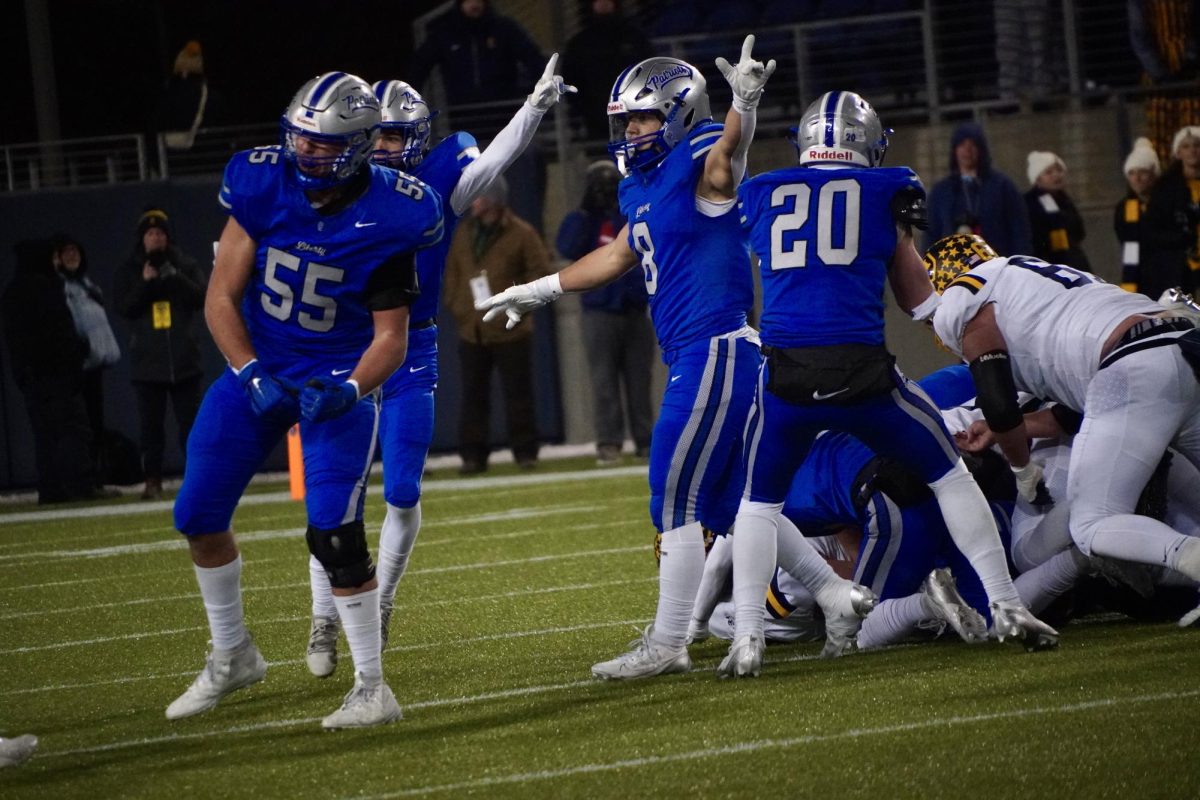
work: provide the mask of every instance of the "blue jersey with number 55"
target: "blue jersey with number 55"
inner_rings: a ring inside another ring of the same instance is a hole
[[[267,371],[298,372],[301,363],[354,363],[370,343],[373,335],[372,306],[380,294],[377,287],[403,284],[416,289],[412,259],[404,255],[437,242],[442,234],[441,198],[417,178],[371,163],[362,193],[348,203],[335,202],[318,211],[296,183],[278,145],[239,152],[226,167],[219,201],[257,244],[254,272],[243,296],[242,313],[258,357]],[[407,270],[407,275],[373,275],[378,270]]]
[[[909,168],[815,168],[795,167],[761,174],[739,187],[739,208],[742,221],[749,232],[750,246],[759,257],[763,288],[762,342],[777,347],[802,347],[854,343],[880,345],[884,343],[884,286],[898,240],[891,202],[901,192],[923,191],[919,179]]]

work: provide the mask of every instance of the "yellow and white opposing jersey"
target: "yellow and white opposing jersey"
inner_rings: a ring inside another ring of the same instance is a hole
[[[1153,315],[1163,309],[1143,295],[1130,293],[1087,273],[1025,256],[1008,256],[990,260],[957,277],[945,290],[932,320],[937,336],[950,350],[961,357],[964,328],[988,302],[995,305],[995,318],[1008,347],[1016,387],[1043,399],[1057,401],[1077,411],[1083,411],[1087,385],[1098,370],[1105,341],[1120,322],[1135,314]]]

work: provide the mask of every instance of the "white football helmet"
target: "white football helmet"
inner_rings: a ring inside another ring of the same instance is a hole
[[[400,131],[404,136],[404,148],[399,154],[381,149],[376,150],[373,157],[376,162],[400,169],[410,170],[421,162],[428,151],[433,119],[439,113],[431,109],[420,93],[408,83],[398,80],[377,81],[371,88],[381,107],[381,128],[385,131]]]
[[[329,188],[349,180],[370,157],[380,125],[380,106],[367,83],[356,76],[343,72],[327,72],[306,82],[295,95],[281,119],[282,138],[285,158],[296,167],[295,174],[302,187],[308,190]],[[326,155],[301,154],[296,147],[299,137],[327,145],[339,146],[336,152]]]
[[[798,163],[803,166],[824,163],[838,163],[869,167],[879,166],[882,162],[888,146],[887,135],[893,131],[884,129],[874,109],[858,94],[846,91],[832,91],[824,94],[806,109],[798,125],[790,130],[790,138],[797,150]]]
[[[608,149],[622,174],[627,175],[633,170],[646,169],[660,162],[675,145],[679,144],[696,125],[712,119],[705,79],[698,69],[684,61],[665,57],[655,57],[640,62],[622,72],[614,84],[607,108],[610,125],[610,142]],[[662,127],[654,133],[631,139],[626,138],[626,114],[635,111],[655,112],[662,120]]]

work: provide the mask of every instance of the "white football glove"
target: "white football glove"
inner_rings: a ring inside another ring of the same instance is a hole
[[[558,273],[531,282],[511,287],[503,292],[477,302],[474,307],[478,310],[486,312],[483,317],[483,322],[489,322],[503,314],[507,317],[506,329],[511,330],[518,324],[526,313],[553,302],[563,293]]]
[[[1053,506],[1054,502],[1043,481],[1043,470],[1040,464],[1031,460],[1023,467],[1011,467],[1016,481],[1018,495],[1027,502],[1039,508],[1048,508]]]
[[[748,35],[743,43],[740,59],[736,65],[732,65],[723,57],[716,58],[715,64],[730,85],[733,93],[733,106],[740,114],[752,111],[756,108],[767,81],[776,68],[776,62],[773,58],[765,64],[752,58],[751,52],[755,41],[754,35]]]
[[[562,76],[555,73],[559,56],[555,52],[549,60],[542,75],[536,83],[532,93],[526,98],[529,105],[536,110],[543,112],[548,110],[566,94],[578,92],[576,87],[564,83]]]

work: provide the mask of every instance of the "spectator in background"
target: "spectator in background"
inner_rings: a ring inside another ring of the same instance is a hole
[[[166,147],[176,150],[187,150],[192,147],[196,133],[203,123],[209,100],[208,84],[204,74],[202,51],[199,42],[193,40],[188,42],[175,58],[172,74],[165,88],[158,110],[158,127]]]
[[[426,39],[420,43],[412,57],[407,79],[414,86],[427,86],[429,75],[435,67],[440,68],[448,106],[488,103],[522,99],[526,93],[525,88],[538,78],[547,59],[526,31],[516,21],[493,11],[488,0],[457,0],[455,7],[431,22]],[[457,108],[448,109],[453,117],[451,127],[471,130],[482,140],[490,140],[507,120],[509,103],[494,113],[476,111],[469,114]]]
[[[1139,137],[1125,161],[1123,170],[1129,188],[1124,198],[1117,203],[1114,214],[1114,229],[1121,248],[1122,271],[1121,276],[1121,287],[1134,293],[1140,290],[1141,245],[1143,220],[1151,191],[1161,171],[1159,160],[1152,143],[1148,138]]]
[[[1200,270],[1200,126],[1188,126],[1176,131],[1171,146],[1172,161],[1151,192],[1143,222],[1142,257],[1139,290],[1157,300],[1165,290],[1179,286],[1184,292],[1193,293],[1197,285],[1197,275]]]
[[[0,300],[4,332],[11,357],[13,377],[24,397],[34,442],[37,474],[38,503],[44,504],[94,498],[96,481],[89,455],[92,437],[83,393],[83,365],[90,352],[87,341],[79,335],[64,293],[64,283],[52,265],[52,245],[46,240],[23,241],[15,245],[16,273]]]
[[[136,243],[129,259],[117,272],[114,280],[116,300],[120,313],[130,321],[131,376],[137,397],[141,434],[140,441],[146,481],[142,499],[156,499],[162,495],[162,465],[165,442],[164,430],[167,400],[171,402],[178,431],[181,451],[186,452],[186,443],[202,397],[202,369],[197,337],[193,324],[204,303],[207,280],[198,263],[171,244],[167,213],[157,208],[149,208],[138,218]]]
[[[568,98],[573,113],[583,123],[588,141],[607,143],[609,138],[608,119],[600,110],[606,107],[613,82],[626,67],[653,55],[650,41],[640,28],[622,14],[620,0],[591,0],[583,26],[567,43],[563,51],[562,71],[565,80],[577,85],[578,93]]]
[[[1091,273],[1090,264],[1080,245],[1085,235],[1083,220],[1066,190],[1067,169],[1060,156],[1048,151],[1031,151],[1027,157],[1027,175],[1032,186],[1025,195],[1033,242],[1032,254],[1050,263],[1065,265]]]
[[[412,85],[427,88],[429,74],[436,67],[440,70],[451,128],[471,131],[482,145],[488,144],[510,117],[513,101],[524,100],[526,88],[537,80],[547,59],[525,29],[513,19],[494,12],[488,0],[457,0],[455,7],[431,22],[426,39],[420,43],[412,57],[407,80]],[[514,189],[508,201],[516,213],[540,231],[542,223],[546,165],[535,142],[516,158],[506,171]],[[492,104],[488,107],[461,108],[473,104]]]
[[[458,327],[462,381],[459,447],[464,475],[486,471],[490,448],[490,420],[491,374],[495,368],[500,374],[508,423],[509,440],[516,463],[523,469],[535,468],[539,450],[532,369],[533,318],[526,319],[509,331],[503,318],[484,323],[475,309],[475,301],[485,299],[498,289],[540,278],[550,272],[550,256],[536,231],[507,207],[507,181],[498,176],[490,187],[472,202],[470,218],[463,220],[454,235],[447,258],[444,285],[445,306],[453,315]]]
[[[1200,13],[1194,0],[1128,0],[1127,6],[1130,43],[1144,70],[1143,84],[1158,87],[1162,85],[1180,84],[1177,88],[1158,90],[1148,96],[1145,103],[1149,137],[1157,149],[1160,160],[1167,161],[1174,155],[1165,149],[1175,131],[1200,119],[1200,95],[1196,92],[1195,79],[1197,74]]]
[[[631,269],[615,282],[583,294],[581,298],[583,331],[589,366],[597,447],[597,463],[603,466],[619,464],[627,422],[638,458],[648,456],[653,420],[650,395],[651,371],[655,348],[655,335],[648,313],[648,297],[643,272]],[[613,241],[625,223],[616,197],[620,174],[613,162],[605,160],[592,163],[587,170],[584,196],[580,207],[565,217],[557,233],[557,249],[564,258],[574,261],[595,249]],[[622,386],[624,390],[626,414],[622,413]]]
[[[978,124],[969,122],[958,125],[950,141],[950,175],[935,184],[929,196],[929,227],[926,238],[926,247],[941,238],[956,233],[980,234],[1001,255],[1029,253],[1032,249],[1029,221],[1023,198],[1011,179],[993,167],[986,137]]]
[[[1027,93],[1027,99],[1039,106],[1061,88],[1060,72],[1056,57],[1061,39],[1057,35],[1057,19],[1051,17],[1054,4],[1048,0],[997,0],[994,4],[995,51],[998,68],[997,83],[1001,99],[1016,102],[1022,99],[1022,93]]]
[[[91,462],[97,489],[103,484],[105,471],[101,462],[102,444],[104,436],[103,391],[103,375],[105,369],[117,363],[120,357],[120,350],[108,318],[101,289],[87,275],[88,267],[86,255],[80,243],[67,234],[57,234],[52,240],[52,264],[63,281],[65,297],[79,337],[86,341],[89,349],[82,365],[82,388],[91,434]]]

